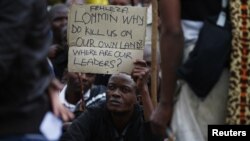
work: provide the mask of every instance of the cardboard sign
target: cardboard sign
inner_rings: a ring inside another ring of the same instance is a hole
[[[133,67],[133,62],[137,59],[142,59],[145,40],[146,20],[146,8],[141,7],[121,6],[114,6],[92,5],[72,5],[69,12],[68,33],[69,54],[68,65],[69,71],[74,72],[106,73],[110,74],[118,72],[125,72],[130,73]],[[112,66],[104,65],[96,65],[96,62],[92,63],[85,63],[92,59],[104,62],[108,62]],[[86,52],[90,52],[89,54]]]

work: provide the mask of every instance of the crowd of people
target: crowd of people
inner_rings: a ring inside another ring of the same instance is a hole
[[[1,0],[0,5],[0,107],[0,141],[50,141],[47,134],[53,129],[41,129],[41,124],[47,122],[45,117],[50,110],[56,118],[62,121],[62,134],[54,140],[71,141],[159,141],[176,139],[178,141],[207,141],[207,124],[224,124],[225,120],[229,78],[227,65],[206,97],[201,97],[195,93],[179,72],[179,68],[187,61],[198,39],[200,30],[206,17],[218,15],[221,10],[222,0],[158,0],[159,14],[159,41],[157,53],[157,97],[158,105],[154,107],[151,98],[151,42],[152,14],[149,10],[143,59],[137,59],[134,63],[134,67],[131,74],[121,73],[109,75],[78,72],[69,72],[67,67],[68,61],[67,26],[69,8],[71,4],[83,4],[87,2],[80,0],[51,1],[41,0]],[[109,0],[109,5],[134,6],[146,6],[151,11],[151,1],[129,0]],[[54,124],[50,120],[49,124]]]

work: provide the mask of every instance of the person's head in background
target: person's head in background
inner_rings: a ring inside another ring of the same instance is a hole
[[[147,65],[150,69],[150,74],[152,73],[151,71],[152,57],[151,42],[146,42],[145,45],[143,57],[143,60],[145,60],[147,64]],[[161,64],[160,54],[158,44],[157,45],[157,50],[156,54],[157,64],[157,88],[158,86],[157,91],[159,92],[160,87],[161,73],[160,62]],[[151,76],[150,76],[148,82],[148,86],[151,93]]]
[[[67,84],[66,95],[66,97],[65,97],[68,102],[72,104],[75,104],[81,100],[86,92],[90,90],[93,87],[96,75],[97,74],[87,73],[69,72],[68,73],[67,68],[64,73],[63,80],[64,83]]]
[[[67,6],[71,6],[73,4],[85,4],[85,0],[66,0],[65,3]]]
[[[60,4],[56,4],[53,6],[52,7],[49,12],[49,18],[53,34],[53,43],[61,44],[62,40],[62,30],[66,25],[67,27],[68,17],[68,10],[69,10],[67,6],[65,4],[59,3]]]
[[[83,73],[73,72],[69,72],[66,70],[64,74],[63,80],[67,83],[68,87],[74,87],[75,90],[78,91],[82,90],[83,92],[81,93],[84,93],[90,89],[94,84],[95,78],[96,78],[96,74],[90,73]]]

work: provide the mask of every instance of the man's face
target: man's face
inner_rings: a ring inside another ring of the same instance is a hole
[[[111,112],[116,113],[124,113],[131,112],[134,110],[134,106],[136,103],[136,87],[135,83],[131,77],[132,76],[130,76],[126,74],[120,73],[112,76],[111,77],[108,83],[106,96],[107,102],[107,107]]]
[[[51,14],[51,25],[53,32],[55,35],[56,36],[61,36],[62,29],[66,26],[67,26],[67,22],[68,18],[67,13],[68,15],[68,11],[67,7],[59,7],[58,9],[54,10]],[[55,37],[58,38],[60,37]]]
[[[91,73],[80,73],[68,72],[68,82],[69,80],[68,84],[71,86],[75,87],[76,92],[77,90],[81,90],[81,87],[85,92],[89,89],[90,89],[93,84],[95,80],[96,75]]]

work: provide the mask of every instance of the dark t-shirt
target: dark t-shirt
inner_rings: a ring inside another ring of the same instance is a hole
[[[107,110],[105,105],[103,105],[98,108],[88,109],[88,111],[87,111],[77,118],[63,135],[61,139],[61,141],[120,141],[122,137],[124,141],[156,141],[160,140],[160,139],[152,135],[150,128],[149,123],[144,122],[142,114],[142,112],[139,106],[135,106],[135,111],[129,123],[125,129],[119,135],[115,128],[112,122],[112,119],[110,114]]]
[[[182,19],[185,19],[197,21],[203,21],[205,17],[212,16],[217,16],[221,9],[221,1],[223,0],[181,0],[181,13]]]

